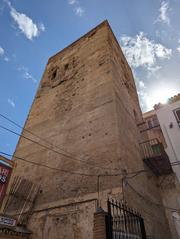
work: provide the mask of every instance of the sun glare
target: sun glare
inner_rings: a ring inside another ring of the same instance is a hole
[[[178,93],[177,90],[171,88],[165,87],[158,87],[160,88],[151,91],[146,98],[146,102],[148,110],[150,110],[154,108],[152,107],[156,104],[160,103],[164,104],[167,103],[168,99],[172,97]]]

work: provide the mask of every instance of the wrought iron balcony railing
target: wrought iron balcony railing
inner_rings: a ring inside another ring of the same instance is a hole
[[[169,159],[168,155],[167,155],[163,146],[162,143],[159,142],[158,139],[153,139],[140,143],[140,144],[143,156],[143,160],[146,164],[153,172],[155,175],[159,176],[168,174],[172,173],[172,168]]]

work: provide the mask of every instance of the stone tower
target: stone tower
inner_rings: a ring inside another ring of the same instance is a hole
[[[41,185],[28,226],[33,232],[33,239],[67,238],[92,239],[93,215],[96,209],[97,201],[104,207],[108,196],[120,200],[124,196],[128,203],[139,210],[145,218],[146,224],[146,229],[150,235],[154,235],[158,238],[170,238],[163,210],[142,200],[128,187],[122,190],[122,172],[133,172],[144,169],[139,145],[141,138],[137,125],[142,120],[135,84],[131,70],[109,25],[107,20],[49,59],[25,125],[25,129],[34,132],[34,137],[23,129],[22,135],[29,137],[41,145],[36,144],[21,137],[16,148],[15,155],[36,163],[37,165],[25,162],[17,159],[17,166],[14,171],[12,179],[16,176],[20,176]],[[142,174],[132,180],[132,184],[140,191],[161,204],[161,199],[156,184],[156,177],[151,174]],[[7,213],[11,212],[18,207],[18,203],[11,206]],[[100,176],[98,184],[98,175],[108,175],[112,176]],[[120,176],[113,176],[114,174],[120,174]],[[41,139],[35,136],[40,135]]]

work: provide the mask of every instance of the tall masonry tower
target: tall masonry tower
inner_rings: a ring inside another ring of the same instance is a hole
[[[155,235],[159,238],[170,238],[163,211],[143,201],[132,191],[128,187],[122,188],[122,180],[123,174],[138,171],[144,169],[139,145],[141,137],[136,124],[142,121],[142,116],[137,96],[135,84],[131,70],[109,25],[107,21],[105,21],[82,37],[49,59],[22,133],[26,138],[20,137],[14,156],[27,160],[15,159],[17,165],[12,176],[12,182],[23,179],[40,186],[40,189],[33,204],[33,209],[28,220],[28,228],[33,232],[32,239],[67,239],[71,238],[82,239],[93,239],[93,216],[97,206],[105,207],[107,198],[112,197],[119,200],[124,199],[131,205],[139,210],[147,222],[146,230]],[[161,202],[154,176],[148,177],[146,173],[132,179],[133,186]],[[6,213],[11,214],[16,210],[21,217],[26,211],[28,203],[13,199],[7,203]],[[158,236],[161,230],[163,237]],[[32,141],[27,140],[28,136]],[[158,213],[158,218],[154,215]],[[145,211],[152,212],[147,214]]]

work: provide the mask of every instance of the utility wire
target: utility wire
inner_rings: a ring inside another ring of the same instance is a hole
[[[162,204],[157,203],[153,201],[152,201],[144,196],[139,192],[135,189],[134,188],[131,184],[130,185],[128,181],[126,181],[127,185],[140,197],[144,200],[151,204],[153,204],[159,207],[161,207],[165,208],[169,210],[180,211],[180,209],[170,207],[162,205]]]
[[[0,152],[0,154],[2,154],[6,156],[13,157],[25,162],[28,163],[38,166],[46,168],[53,170],[58,171],[65,173],[77,175],[89,177],[96,177],[97,179],[97,188],[98,198],[97,200],[98,204],[99,207],[100,203],[100,177],[109,177],[120,176],[124,177],[126,175],[131,175],[135,174],[135,175],[131,177],[134,177],[140,174],[141,173],[147,172],[147,170],[142,170],[131,172],[124,172],[117,174],[97,174],[99,175],[92,174],[88,174],[76,172],[66,170],[52,167],[48,166],[49,165],[42,164],[28,160],[24,158],[17,156],[9,154],[4,152]]]
[[[90,164],[91,166],[103,169],[107,169],[109,170],[110,168],[103,167],[94,165],[93,163],[93,165],[84,161],[84,160],[77,159],[67,155],[59,152],[38,142],[27,137],[14,131],[7,128],[1,125],[0,124],[0,128],[1,128],[9,132],[22,137],[40,146],[45,148],[58,154],[62,156],[68,157],[69,158],[75,161],[77,161],[77,160],[86,164]],[[119,176],[118,172],[117,174],[103,174],[100,176]],[[173,166],[175,166],[180,164],[180,161],[177,161],[170,164]],[[12,155],[11,156],[16,158],[18,158]],[[139,170],[142,171],[148,171],[146,170]],[[135,175],[133,176],[131,177],[133,177],[137,176]],[[118,169],[114,169],[112,170],[116,170]],[[93,176],[95,176],[94,174]],[[98,176],[97,174],[96,176]]]
[[[34,140],[29,138],[30,137],[25,136],[10,129],[1,125],[0,124],[0,128],[5,130],[11,133],[21,137],[25,139],[42,147],[55,153],[68,158],[74,161],[78,161],[84,163],[88,165],[91,165],[93,167],[109,170],[109,169],[118,171],[120,169],[113,169],[109,168],[96,165],[94,165],[94,163],[87,162],[81,159],[76,158],[66,154],[60,152],[42,144]]]
[[[32,135],[47,143],[53,147],[57,148],[62,151],[64,152],[64,154],[59,152],[39,143],[36,141],[28,138],[21,134],[16,133],[18,132],[13,132],[13,131],[9,129],[4,127],[5,126],[0,126],[2,128],[7,131],[17,135],[26,139],[26,140],[30,140],[32,142],[37,144],[42,147],[46,147],[46,149],[50,150],[63,156],[66,157],[71,158],[69,159],[74,160],[82,162],[86,164],[88,164],[94,167],[105,169],[107,169],[109,170],[110,168],[98,166],[97,164],[97,166],[89,162],[85,162],[84,160],[80,159],[79,159],[75,157],[70,153],[62,149],[58,146],[52,144],[52,143],[38,135],[34,133],[27,129],[26,129],[19,124],[15,122],[15,121],[4,115],[0,113],[0,117],[1,117],[18,127]],[[172,166],[176,166],[180,164],[180,161],[176,161],[171,163]],[[111,169],[114,170],[119,170],[117,169]],[[70,155],[67,155],[68,154]]]
[[[110,168],[99,166],[97,164],[97,166],[93,163],[87,162],[81,159],[75,157],[69,152],[51,143],[47,140],[36,134],[27,129],[26,129],[19,124],[15,122],[15,121],[4,115],[0,113],[0,117],[1,117],[18,127],[32,135],[47,143],[53,147],[54,147],[64,152],[64,154],[52,149],[53,148],[49,148],[47,149],[51,150],[56,153],[61,154],[65,157],[67,157],[71,159],[72,160],[76,160],[92,166],[95,167],[108,170],[110,169],[116,171],[118,171],[119,170],[114,168]],[[23,134],[19,134],[16,132],[11,132],[13,131],[4,127],[5,126],[0,126],[1,128],[3,127],[3,129],[19,136],[22,137],[27,138],[25,139],[33,141],[35,140],[27,139],[29,138],[22,135]],[[36,141],[32,143],[36,143],[40,145],[38,146],[45,147],[47,146],[41,144]],[[128,110],[124,107],[128,113],[129,113],[133,120],[135,120],[134,119]]]
[[[16,158],[20,160],[28,163],[33,164],[37,166],[44,167],[52,170],[64,172],[65,173],[77,175],[91,177],[97,177],[98,179],[98,194],[99,192],[99,181],[100,177],[113,176],[123,176],[125,175],[124,173],[114,174],[101,174],[97,175],[93,174],[87,174],[78,172],[70,171],[62,169],[51,167],[47,165],[43,164],[42,164],[28,160],[24,158],[20,157],[14,155],[14,158]],[[176,211],[180,211],[180,209],[164,206],[160,205],[162,204],[156,203],[154,202],[149,199],[148,199],[143,196],[131,186],[127,180],[126,182],[131,189],[140,197],[152,204],[163,207],[167,209]],[[126,175],[132,175],[133,173],[134,175],[130,177],[126,177],[125,179],[129,179],[133,178],[142,173],[144,173],[148,171],[149,170],[138,170],[140,171],[129,172],[131,173],[126,173]],[[2,154],[8,156],[13,156],[13,155],[5,153],[6,152],[0,152],[0,154]]]
[[[69,155],[61,153],[40,143],[25,136],[7,128],[1,125],[0,124],[0,128],[1,128],[9,132],[24,138],[40,146],[52,151],[65,157],[67,157],[73,160],[79,161],[84,163],[86,164],[90,164],[91,166],[103,169],[107,169],[109,170],[110,168],[98,166],[95,165],[85,161]],[[29,130],[28,130],[21,126],[17,123],[6,116],[0,113],[0,117],[4,118],[5,119],[13,124],[27,132],[43,141],[47,143],[53,147],[55,147],[66,153],[70,154],[70,153],[62,149],[55,145],[54,145],[45,139],[34,133]],[[138,170],[140,171],[129,173],[130,174],[136,174],[132,176],[127,178],[133,178],[143,172],[148,172],[148,170]],[[102,176],[100,177],[107,176],[119,176],[123,174],[110,174],[92,175],[95,176]],[[180,164],[180,161],[176,161],[171,163],[172,166],[175,166]],[[5,154],[4,152],[4,155],[11,156],[16,158],[20,158],[13,155]],[[39,165],[47,167],[53,169],[53,168],[46,165],[43,165],[39,164]],[[23,160],[28,162],[32,163],[32,162],[25,159]],[[114,170],[119,170],[117,169],[111,169]],[[35,164],[38,165],[38,163]],[[66,171],[65,169],[64,171]],[[84,176],[86,176],[85,174]]]
[[[97,175],[93,174],[88,174],[76,172],[66,170],[53,167],[51,167],[47,165],[31,161],[21,157],[9,154],[4,152],[0,152],[0,154],[2,154],[6,156],[12,157],[13,156],[15,158],[28,163],[33,164],[37,166],[39,166],[47,168],[52,170],[59,171],[70,174],[74,174],[84,176],[93,177],[91,176],[97,177]]]
[[[32,135],[33,136],[34,136],[39,139],[47,143],[52,147],[54,147],[62,151],[66,154],[68,154],[72,156],[72,157],[76,159],[72,154],[72,153],[69,152],[63,149],[58,146],[53,144],[46,139],[45,139],[42,137],[36,134],[29,130],[17,123],[13,120],[6,116],[0,113],[0,117],[4,118],[4,119],[13,124],[24,131]]]
[[[71,173],[84,176],[90,176],[103,177],[120,176],[124,176],[125,174],[124,172],[117,174],[87,174],[76,172],[66,170],[57,168],[51,167],[47,165],[35,162],[28,160],[23,157],[21,157],[9,154],[2,151],[0,151],[0,154],[11,157],[13,156],[13,157],[22,160],[20,161],[25,161],[25,162],[36,165],[36,166],[40,166],[44,167],[57,171],[61,171],[66,173],[70,173],[71,175]],[[126,172],[126,175],[141,174],[139,173],[147,172],[147,170],[140,170],[138,171]]]
[[[133,175],[133,176],[131,177],[134,177],[142,173],[146,173],[150,171],[151,170],[137,170],[139,171],[134,171],[127,173],[129,172],[122,172],[120,175],[119,173],[115,174],[103,174],[97,175],[100,177],[107,177],[116,176],[120,176]],[[136,174],[134,175],[132,174]]]

